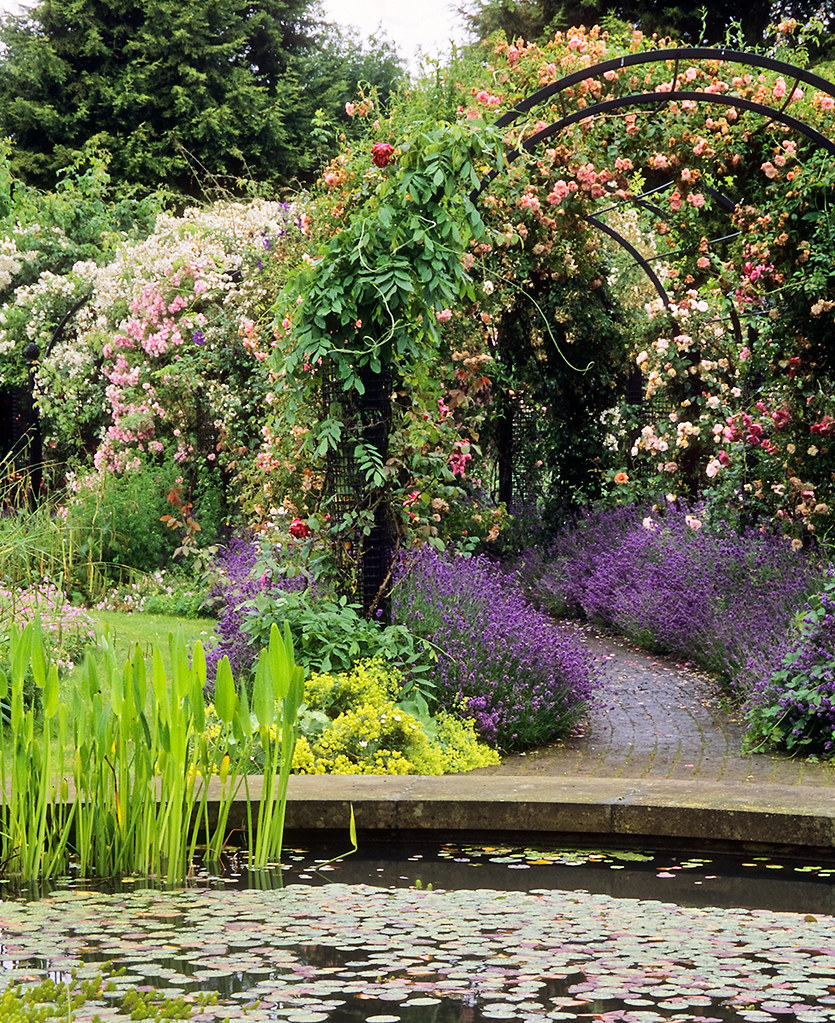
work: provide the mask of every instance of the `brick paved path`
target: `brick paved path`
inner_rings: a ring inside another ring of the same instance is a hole
[[[587,625],[565,624],[577,633],[579,640],[592,651],[603,671],[604,681],[589,709],[588,720],[581,733],[564,743],[524,755],[507,756],[497,767],[481,769],[473,773],[562,777],[572,776],[688,780],[730,783],[835,786],[835,767],[829,764],[817,764],[766,754],[741,754],[743,729],[737,715],[722,705],[720,689],[714,681],[699,672],[668,657],[646,654],[625,640],[603,635]]]

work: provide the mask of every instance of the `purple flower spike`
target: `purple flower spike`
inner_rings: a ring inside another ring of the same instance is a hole
[[[481,737],[502,749],[518,750],[544,744],[568,732],[577,722],[596,679],[591,659],[566,629],[527,603],[516,581],[486,559],[440,554],[427,546],[401,564],[394,592],[393,611],[396,619],[429,641],[438,654],[435,691],[441,708],[471,716]]]

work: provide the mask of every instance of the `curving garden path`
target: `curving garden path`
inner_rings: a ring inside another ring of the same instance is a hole
[[[353,811],[361,835],[407,833],[501,833],[594,836],[594,840],[632,841],[649,835],[654,842],[673,840],[699,847],[723,841],[750,847],[816,850],[816,855],[835,854],[835,766],[762,753],[742,754],[743,725],[722,703],[718,684],[688,665],[642,651],[623,639],[605,635],[586,625],[564,623],[595,656],[604,676],[583,726],[567,741],[526,754],[506,756],[499,765],[462,774],[437,777],[401,776],[291,776],[289,792],[287,827],[308,830],[343,828]]]
[[[595,656],[603,674],[603,682],[589,709],[587,722],[569,741],[530,753],[505,757],[500,765],[473,772],[481,774],[631,778],[821,786],[835,783],[835,767],[761,753],[742,755],[743,726],[738,715],[723,705],[720,688],[710,677],[672,658],[646,653],[624,639],[607,635],[586,624],[564,623]]]

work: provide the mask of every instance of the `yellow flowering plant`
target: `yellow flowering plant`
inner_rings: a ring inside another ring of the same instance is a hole
[[[445,712],[429,716],[425,702],[415,699],[399,702],[404,682],[402,673],[379,659],[361,661],[346,671],[311,675],[305,682],[304,702],[299,715],[299,734],[293,759],[293,772],[303,774],[416,774],[437,775],[462,772],[499,762],[497,752],[478,740],[472,723]],[[206,736],[210,742],[220,734],[211,706],[207,715]],[[257,770],[260,760],[257,748],[253,755],[253,768]]]

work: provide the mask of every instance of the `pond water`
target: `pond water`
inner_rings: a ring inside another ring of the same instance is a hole
[[[21,997],[48,976],[74,989],[101,974],[72,1019],[126,1019],[138,996],[150,1001],[159,992],[200,1023],[226,1019],[299,1023],[485,1023],[489,1020],[714,1023],[824,1023],[835,1020],[835,918],[832,914],[833,864],[703,855],[691,857],[620,850],[574,850],[449,844],[416,848],[393,860],[366,843],[362,855],[322,867],[305,850],[288,850],[286,869],[241,880],[232,864],[224,878],[203,877],[187,888],[164,891],[130,879],[108,892],[78,881],[66,883],[39,899],[7,898],[0,905],[0,984],[17,986]],[[217,1004],[205,1004],[199,993],[212,992]]]

